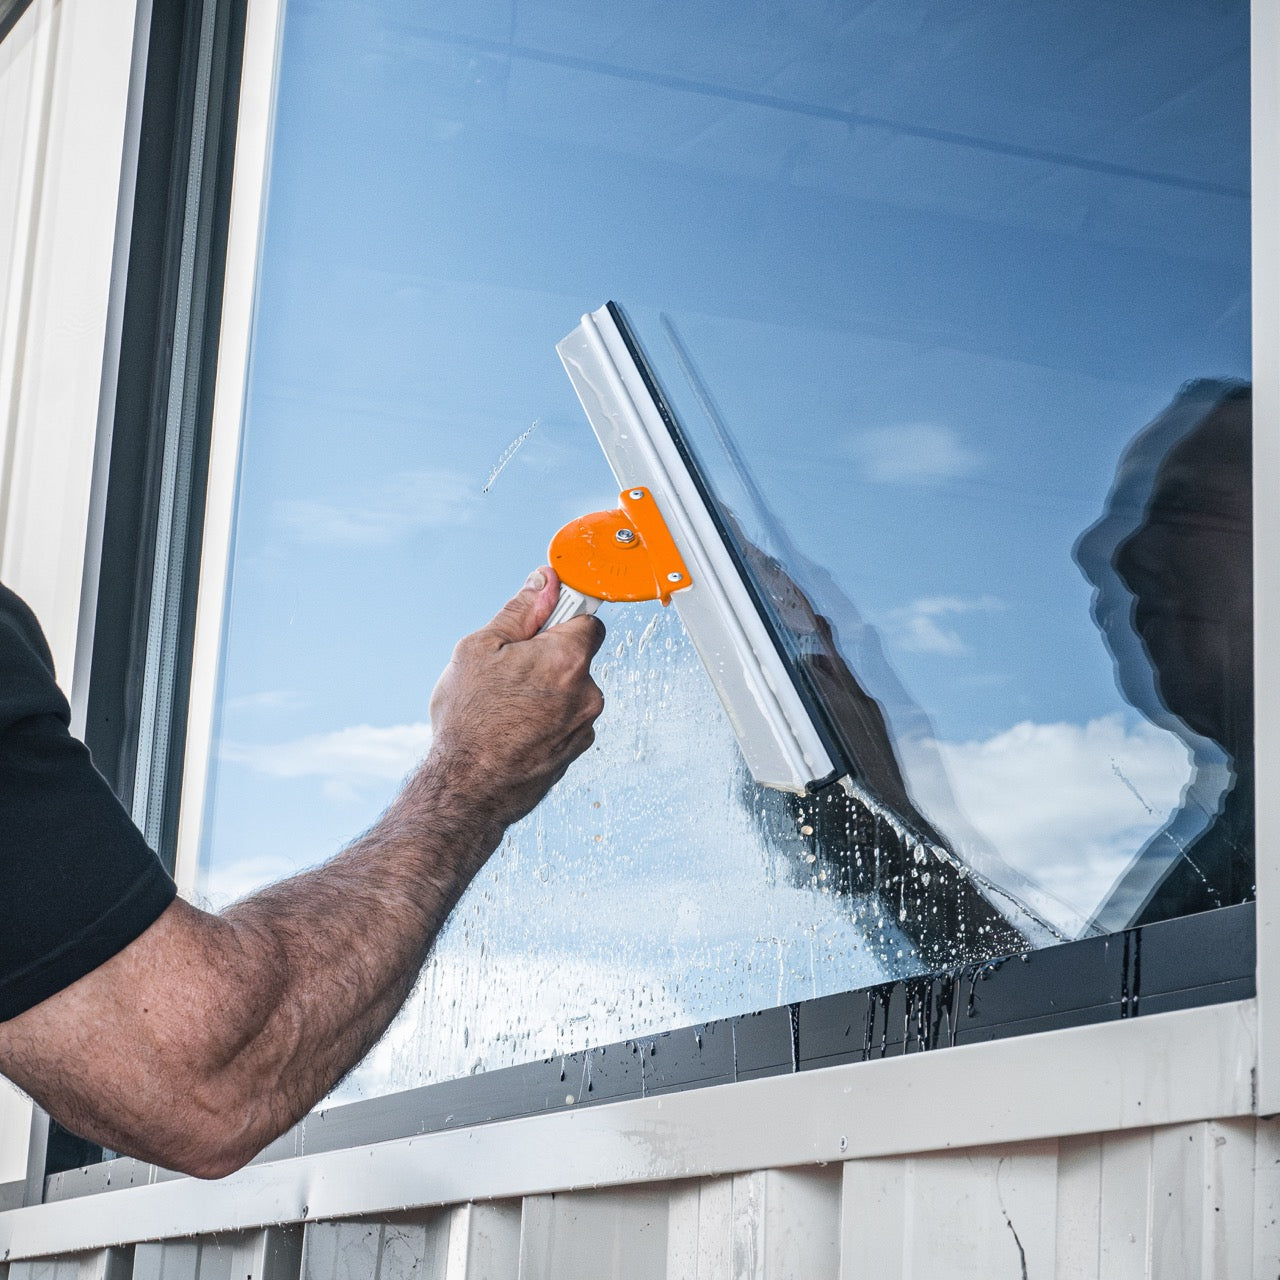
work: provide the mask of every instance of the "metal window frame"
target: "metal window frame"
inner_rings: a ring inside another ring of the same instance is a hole
[[[192,706],[202,709],[201,723],[189,722],[177,871],[179,888],[189,892],[195,883],[212,726],[234,497],[233,459],[238,461],[251,320],[238,325],[236,352],[226,342],[220,371],[232,381],[225,394],[219,389],[214,448],[226,469],[217,486],[218,511],[210,489],[209,512],[214,525],[207,528],[197,627],[200,640],[193,676]],[[1280,697],[1269,697],[1268,690],[1280,691],[1280,516],[1267,496],[1280,490],[1280,368],[1255,359],[1255,457],[1257,600],[1258,765],[1260,776],[1280,779]],[[1252,105],[1254,185],[1254,351],[1280,351],[1280,91],[1280,9],[1264,0],[1252,0]],[[246,83],[246,100],[255,104],[241,116],[240,131],[253,150],[242,165],[237,157],[236,184],[245,183],[246,200],[235,208],[244,224],[231,232],[244,257],[228,264],[228,281],[236,280],[239,306],[250,305],[260,250],[256,236],[261,227],[270,147],[270,119],[274,109],[274,89]],[[1258,809],[1257,1008],[1265,1007],[1264,993],[1280,983],[1280,923],[1275,928],[1264,904],[1275,902],[1275,915],[1280,918],[1280,788],[1259,785]],[[1251,1085],[1275,1100],[1271,1110],[1280,1110],[1280,1018],[1275,1017],[1274,1081],[1251,1069]],[[256,50],[255,75],[278,75],[278,43],[270,58]]]
[[[0,1245],[16,1258],[155,1237],[613,1182],[694,1176],[772,1164],[784,1165],[1280,1111],[1280,1013],[1272,994],[1280,985],[1280,786],[1258,787],[1257,997],[1146,1018],[1043,1033],[884,1062],[851,1065],[557,1113],[257,1164],[213,1187],[184,1179],[0,1214]],[[247,26],[210,452],[177,845],[176,878],[188,891],[194,881],[210,742],[240,436],[282,23],[281,0],[248,0]],[[1280,515],[1270,497],[1280,489],[1280,102],[1280,6],[1252,0],[1252,41],[1256,610],[1257,765],[1261,777],[1280,783]],[[941,1094],[949,1099],[946,1115],[902,1112],[900,1099]],[[1095,1067],[1085,1080],[1070,1065],[1083,1060]]]
[[[123,326],[91,625],[93,637],[84,735],[97,764],[169,869],[173,867],[195,607],[225,264],[243,33],[243,0],[155,0],[151,11],[142,127],[148,144],[140,158],[126,278]]]
[[[1266,780],[1259,789],[1256,811],[1258,1059],[1256,1080],[1258,1114],[1280,1113],[1280,512],[1274,497],[1280,490],[1280,7],[1270,0],[1253,0],[1251,14],[1253,326],[1254,433],[1255,695],[1255,761],[1258,777]]]
[[[71,697],[75,728],[89,744],[96,763],[170,867],[176,830],[176,788],[165,781],[181,765],[204,486],[231,178],[244,0],[137,0],[129,59],[119,200],[111,259],[108,316],[79,592]],[[39,1202],[47,1169],[102,1156],[101,1150],[61,1130],[37,1109],[29,1130],[25,1200]]]
[[[136,1242],[593,1187],[706,1177],[767,1167],[786,1167],[1248,1115],[1252,1107],[1250,1069],[1256,1053],[1254,1000],[921,1055],[768,1078],[330,1151],[255,1165],[214,1183],[179,1177],[0,1213],[0,1255],[21,1259]]]

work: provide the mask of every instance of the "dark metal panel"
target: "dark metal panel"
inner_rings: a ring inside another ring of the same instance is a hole
[[[152,15],[115,408],[85,736],[96,764],[123,802],[132,808],[142,714],[166,434],[177,414],[194,424],[180,481],[188,498],[180,529],[168,529],[165,540],[180,562],[171,566],[169,611],[174,639],[165,674],[155,813],[151,837],[166,864],[172,866],[185,727],[190,658],[226,242],[246,0],[219,0],[207,96],[197,101],[202,6],[178,0],[155,0]],[[181,415],[171,396],[171,377],[180,327],[187,334]],[[199,176],[200,208],[188,208],[194,175]],[[184,254],[184,233],[194,225],[198,241]],[[197,110],[208,114],[203,129],[192,130]],[[201,155],[192,154],[196,134],[204,141]],[[189,325],[178,326],[179,315],[189,315]]]

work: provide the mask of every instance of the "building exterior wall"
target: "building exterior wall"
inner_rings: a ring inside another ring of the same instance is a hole
[[[147,1170],[115,1187],[0,1213],[0,1276],[27,1277],[312,1277],[804,1277],[1246,1277],[1280,1273],[1280,1130],[1272,1118],[1256,1118],[1257,1006],[1155,1016],[1125,1036],[1109,1027],[1023,1038],[1019,1048],[945,1050],[929,1062],[871,1064],[680,1095],[680,1101],[652,1099],[331,1153],[258,1164],[216,1187]],[[46,625],[64,683],[79,697],[84,582],[93,570],[93,502],[112,397],[112,337],[132,96],[136,91],[136,0],[37,0],[0,49],[0,577],[30,600]],[[261,92],[279,7],[251,4],[249,101],[258,113],[252,196],[231,233],[256,236],[270,94]],[[0,1184],[25,1178],[31,1107],[9,1090],[0,1097]],[[228,299],[243,352],[253,284],[245,278]],[[234,440],[220,458],[219,484],[233,485]],[[223,412],[235,418],[241,387],[230,381]]]
[[[794,1277],[837,1280],[988,1280],[999,1276],[1126,1280],[1141,1277],[1217,1280],[1275,1275],[1280,1259],[1276,1221],[1280,1136],[1275,1121],[1244,1118],[832,1164],[519,1197],[342,1220],[327,1220],[126,1246],[9,1264],[9,1280],[67,1276],[178,1280],[249,1276],[257,1280],[355,1280],[573,1280],[607,1276],[622,1280],[763,1280]]]

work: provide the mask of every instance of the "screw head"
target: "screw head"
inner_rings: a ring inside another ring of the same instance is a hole
[[[674,571],[667,574],[668,581],[675,583],[683,580],[683,574]]]
[[[645,490],[636,488],[629,491],[629,497],[634,500],[642,499],[645,495]]]
[[[629,528],[621,528],[617,530],[615,535],[616,541],[622,544],[629,544],[635,541],[636,537],[635,531]]]

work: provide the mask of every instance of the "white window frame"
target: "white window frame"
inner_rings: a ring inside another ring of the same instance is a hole
[[[23,151],[17,195],[19,214],[12,241],[0,249],[14,254],[0,329],[0,579],[27,599],[40,617],[73,712],[73,731],[83,729],[95,598],[105,493],[106,463],[123,313],[124,260],[129,239],[150,0],[34,0],[5,38],[31,40],[32,75],[21,134],[4,140]],[[0,1082],[0,1183],[24,1176],[31,1147],[42,1150],[41,1114],[6,1083]]]
[[[155,1238],[596,1185],[710,1175],[744,1170],[1280,1112],[1280,596],[1280,332],[1280,3],[1252,0],[1254,452],[1257,819],[1257,998],[1248,1000],[637,1100],[563,1111],[252,1166],[215,1185],[184,1178],[0,1213],[0,1255],[16,1259]],[[249,0],[178,848],[177,879],[186,894],[194,887],[208,764],[282,25],[282,0]],[[0,1133],[0,1154],[13,1148],[13,1134]]]
[[[1259,999],[1234,1004],[1233,1037],[1243,1025],[1258,1050],[1249,1054],[1247,1099],[1256,1091],[1260,1113],[1280,1111],[1280,1008],[1263,995],[1280,989],[1280,506],[1273,496],[1280,493],[1280,3],[1255,0],[1252,7],[1253,350],[1274,359],[1254,359],[1256,599],[1255,630],[1257,709],[1257,975]],[[247,37],[220,356],[213,429],[213,460],[208,496],[176,870],[180,890],[190,894],[196,882],[213,719],[230,540],[269,152],[275,79],[278,73],[281,0],[250,0],[248,20],[258,39],[275,30],[270,54]],[[1168,1070],[1167,1046],[1156,1051],[1160,1036],[1126,1034],[1121,1024],[1102,1024],[1083,1033],[1052,1032],[945,1052],[941,1071],[957,1052],[979,1055],[998,1079],[1023,1057],[1025,1041],[1084,1033],[1092,1054],[1114,1055],[1122,1045],[1127,1079],[1147,1080]],[[1032,1078],[1025,1085],[1042,1107],[1041,1137],[1061,1133],[1086,1090],[1099,1129],[1112,1128],[1123,1102],[1083,1072],[1078,1086],[1042,1094]],[[992,1115],[989,1089],[959,1095],[948,1087],[959,1111],[949,1111],[947,1126],[985,1128],[987,1141],[1011,1141],[1020,1135]],[[1187,1040],[1179,1043],[1216,1060],[1222,1028],[1220,1007],[1142,1018],[1147,1028],[1153,1019],[1178,1017]],[[1241,1115],[1239,1080],[1222,1079],[1216,1104],[1203,1117]],[[930,1139],[951,1145],[949,1128]],[[908,1069],[901,1061],[889,1071]]]

